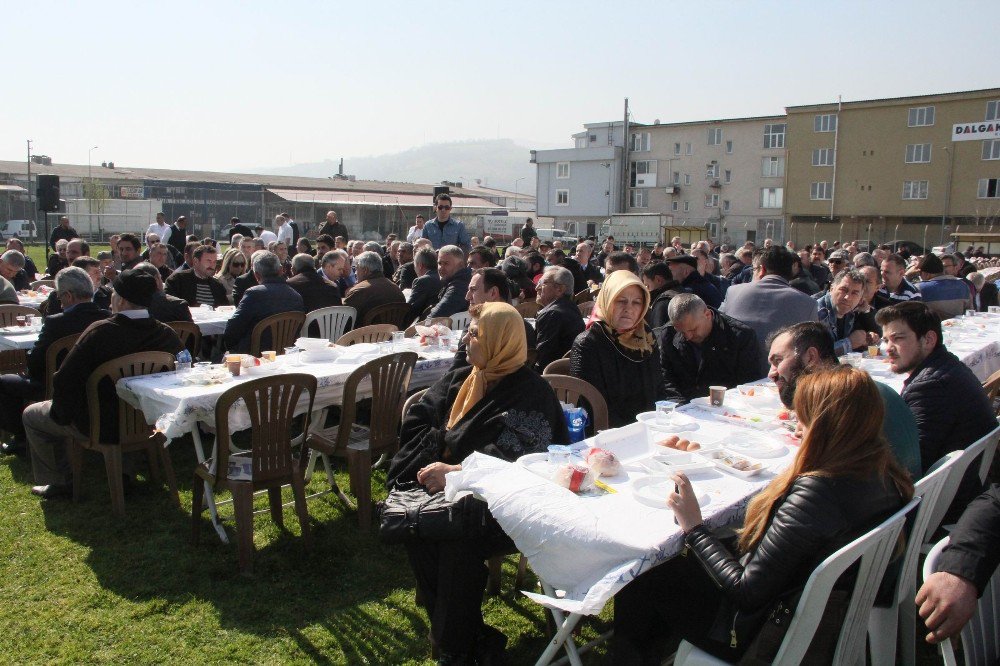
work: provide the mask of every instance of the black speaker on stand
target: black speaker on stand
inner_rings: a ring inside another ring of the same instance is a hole
[[[434,186],[433,198],[432,203],[436,203],[437,196],[442,193],[446,194],[450,194],[450,188],[447,186]]]
[[[49,256],[49,230],[48,213],[59,211],[60,197],[60,187],[59,176],[55,175],[37,175],[37,188],[36,193],[39,211],[43,211],[45,215],[44,231],[44,239],[46,251],[46,260]]]

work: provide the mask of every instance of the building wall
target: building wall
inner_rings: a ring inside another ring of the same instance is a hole
[[[535,151],[534,156],[536,163],[536,193],[537,211],[539,215],[553,217],[558,228],[567,228],[568,224],[597,218],[606,219],[610,210],[613,214],[619,191],[617,175],[620,171],[622,148],[606,145],[593,148]],[[569,164],[568,177],[559,177],[559,164]],[[565,205],[559,203],[560,191],[565,191],[569,202]],[[577,235],[587,235],[581,230],[576,230]]]

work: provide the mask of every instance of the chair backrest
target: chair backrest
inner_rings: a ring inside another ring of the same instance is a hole
[[[418,402],[424,395],[429,390],[425,388],[416,392],[408,397],[404,403],[401,413],[401,418],[405,419],[407,414],[412,406]]]
[[[411,305],[405,303],[388,303],[377,306],[368,311],[361,322],[362,326],[381,324],[391,324],[397,327],[397,330],[403,330],[413,321],[410,317]]]
[[[471,322],[471,315],[469,311],[459,312],[450,316],[452,330],[466,330]]]
[[[949,466],[950,471],[947,476],[939,495],[938,501],[933,510],[928,526],[928,534],[932,536],[942,522],[946,513],[954,499],[962,480],[971,464],[982,454],[982,459],[980,463],[980,479],[984,480],[996,450],[998,439],[1000,439],[1000,425],[989,433],[963,450],[955,452],[960,454]]]
[[[515,308],[520,315],[524,318],[535,318],[541,306],[535,301],[526,301],[518,304]]]
[[[989,377],[983,384],[984,389],[990,402],[994,407],[996,415],[1000,417],[1000,369]]]
[[[383,342],[391,339],[392,333],[399,330],[395,325],[389,324],[376,324],[355,329],[346,333],[337,340],[335,344],[339,346],[348,346],[360,343],[377,342]]]
[[[267,317],[256,324],[252,332],[251,337],[249,353],[254,356],[259,356],[263,350],[262,344],[268,344],[267,350],[273,350],[280,354],[284,354],[284,348],[292,346],[300,331],[305,318],[305,313],[292,311],[277,314]],[[269,340],[264,339],[264,332],[269,332]]]
[[[416,325],[429,326],[440,324],[450,327],[451,325],[451,317],[435,317],[429,319],[421,320],[405,329],[404,337],[414,337],[416,334]]]
[[[583,303],[589,301],[595,300],[596,296],[596,292],[593,292],[589,289],[584,289],[574,295],[573,299],[574,303],[578,304]]]
[[[372,395],[369,447],[374,455],[395,448],[398,444],[398,430],[403,404],[417,358],[416,352],[402,352],[380,357],[366,363],[352,373],[347,379],[344,386],[340,426],[338,430],[337,450],[346,450],[352,425],[355,420],[358,385],[366,378],[370,379]]]
[[[350,306],[331,306],[311,311],[307,314],[302,327],[302,334],[308,336],[311,324],[316,323],[319,330],[318,336],[332,342],[336,342],[348,330],[352,327],[357,318],[357,309]]]
[[[53,381],[54,375],[71,348],[74,346],[81,334],[77,333],[72,335],[65,336],[53,342],[47,347],[45,356],[46,374],[45,399],[52,399],[54,385]]]
[[[291,446],[293,421],[304,390],[308,395],[308,404],[303,416],[302,430],[303,438],[308,437],[309,417],[312,411],[317,385],[317,377],[301,373],[292,373],[265,377],[238,384],[221,395],[216,405],[216,441],[221,443],[216,449],[217,484],[226,478],[230,453],[229,443],[231,435],[229,417],[231,408],[246,409],[250,417],[252,480],[257,482],[286,478],[291,474],[294,465]]]
[[[44,279],[42,280],[37,280],[30,283],[29,288],[32,290],[37,290],[41,286],[46,286],[51,288],[55,288],[55,279]]]
[[[166,324],[176,332],[182,344],[192,354],[192,360],[198,360],[201,348],[202,334],[200,328],[192,322],[182,321],[173,321]]]
[[[141,352],[113,359],[98,366],[89,376],[86,386],[86,394],[90,424],[90,442],[95,445],[100,443],[100,421],[101,417],[99,391],[99,385],[104,381],[110,381],[113,385],[123,378],[145,375],[174,370],[175,364],[174,356],[167,352]],[[119,444],[128,444],[147,440],[152,430],[152,426],[148,425],[142,411],[136,409],[118,397]]]
[[[596,304],[597,303],[592,300],[577,304],[582,317],[587,318],[591,315]]]
[[[965,663],[970,666],[984,664],[996,664],[1000,658],[1000,567],[992,575],[977,603],[976,611],[960,632],[961,642],[964,651]],[[925,559],[923,570],[923,580],[925,581],[938,570],[939,558],[945,547],[949,544],[950,538],[946,537],[933,546]],[[945,666],[954,666],[958,664],[951,640],[945,640],[937,644]]]
[[[543,369],[543,375],[561,375],[570,376],[570,359],[566,358],[562,358],[551,362]]]
[[[582,379],[566,375],[548,373],[547,369],[543,377],[553,389],[558,400],[576,406],[583,399],[589,409],[590,423],[595,433],[609,428],[609,417],[607,404],[605,398],[596,387]]]
[[[34,316],[41,316],[41,312],[35,308],[21,305],[9,304],[4,305],[0,305],[0,327],[7,327],[16,325],[16,318],[19,316],[33,315]]]
[[[834,664],[851,664],[864,661],[868,621],[875,596],[908,514],[916,508],[921,499],[913,498],[910,502],[878,526],[832,554],[817,566],[807,581],[786,634],[773,663],[784,666],[797,665],[801,663],[816,631],[835,583],[846,570],[860,560],[857,575],[833,659]]]

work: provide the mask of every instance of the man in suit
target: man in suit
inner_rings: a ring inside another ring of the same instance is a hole
[[[574,276],[568,269],[557,266],[550,266],[544,270],[542,277],[538,282],[536,301],[541,307],[537,314],[535,325],[537,339],[536,346],[537,354],[536,367],[541,373],[549,363],[563,357],[570,349],[575,339],[584,329],[584,323],[579,309],[572,299],[572,291],[574,287]]]
[[[247,290],[236,309],[234,315],[227,323],[224,335],[225,346],[230,352],[241,353],[249,353],[252,331],[258,323],[271,315],[288,312],[305,312],[303,298],[296,290],[289,286],[281,276],[281,263],[277,255],[268,251],[257,251],[253,256],[252,270],[259,284]],[[263,339],[261,343],[265,345],[270,341]]]
[[[719,307],[723,299],[719,289],[698,271],[698,258],[692,255],[679,255],[664,259],[670,269],[673,279],[679,283],[679,290],[697,295],[709,306],[715,308]]]
[[[306,313],[321,308],[341,305],[342,301],[339,289],[333,284],[327,281],[317,272],[314,259],[311,255],[301,253],[294,256],[291,263],[292,277],[287,280],[287,284],[302,296]]]
[[[102,285],[102,275],[100,262],[89,256],[82,256],[72,261],[72,266],[83,269],[89,276],[94,286],[93,300],[101,309],[110,310],[111,292],[110,288]],[[45,314],[50,315],[58,314],[63,311],[58,292],[54,290],[48,297],[45,304]]]
[[[183,299],[192,307],[197,307],[201,305],[210,305],[214,307],[229,305],[229,301],[224,285],[214,277],[217,260],[216,249],[210,245],[200,245],[191,252],[191,265],[189,269],[175,271],[165,282],[167,294]]]
[[[164,293],[164,285],[159,272],[155,266],[147,262],[142,262],[133,269],[148,274],[156,280],[157,288],[147,309],[151,317],[163,323],[182,321],[192,322],[193,320],[188,303],[182,299]]]
[[[471,270],[466,266],[465,254],[461,248],[455,245],[445,245],[438,252],[438,275],[441,281],[441,289],[438,295],[438,299],[430,313],[429,317],[444,317],[466,311],[469,307],[465,297],[468,290],[472,274]]]
[[[399,245],[399,267],[395,272],[392,279],[402,289],[407,289],[412,288],[412,285],[417,276],[413,260],[414,250],[412,243],[404,242]]]
[[[170,230],[166,237],[162,238],[161,242],[166,242],[178,252],[183,254],[187,243],[187,218],[184,216],[179,216],[174,223],[170,226]]]
[[[134,353],[160,351],[176,355],[183,347],[174,330],[149,317],[147,307],[156,289],[155,278],[133,270],[125,270],[115,279],[112,300],[113,316],[93,323],[85,330],[54,376],[53,399],[29,405],[23,412],[23,423],[30,451],[34,479],[37,484],[30,491],[46,499],[71,495],[71,474],[65,450],[66,438],[89,439],[90,417],[84,387],[92,372],[104,362]],[[111,382],[99,388],[101,441],[114,442],[118,437],[118,397]]]
[[[804,321],[818,321],[818,303],[809,296],[791,287],[789,283],[792,276],[792,255],[785,247],[773,246],[753,258],[752,268],[754,276],[753,282],[730,285],[720,311],[752,328],[757,336],[761,377],[768,371],[766,342],[773,331]]]
[[[422,317],[425,310],[435,302],[441,287],[441,281],[437,271],[437,259],[436,254],[431,248],[422,248],[415,253],[414,260],[414,266],[417,277],[413,281],[411,293],[406,302],[411,306],[410,317],[414,320]]]
[[[7,454],[23,454],[27,448],[22,420],[22,413],[27,404],[44,398],[46,375],[46,353],[52,343],[66,336],[80,333],[93,322],[110,317],[111,312],[101,307],[93,301],[94,288],[92,280],[82,268],[72,267],[60,272],[56,279],[56,293],[62,306],[62,312],[45,317],[37,340],[27,356],[27,370],[22,374],[9,374],[0,376],[0,428],[12,434],[12,440],[2,445],[0,452]]]
[[[378,306],[389,303],[405,303],[406,299],[399,287],[382,274],[382,260],[379,254],[373,251],[364,251],[355,260],[355,269],[358,280],[357,284],[350,290],[344,300],[344,305],[354,307],[358,313],[354,328],[358,328],[364,325],[365,317],[369,311]]]

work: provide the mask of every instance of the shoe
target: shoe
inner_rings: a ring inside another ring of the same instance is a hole
[[[72,485],[68,484],[51,484],[47,485],[42,485],[31,487],[31,493],[44,499],[51,499],[63,497],[68,497],[72,495]]]
[[[495,628],[489,625],[484,625],[482,633],[477,638],[473,653],[475,663],[479,666],[503,666],[507,663],[506,652],[507,636]]]
[[[0,445],[0,453],[7,455],[13,455],[24,456],[27,451],[27,445],[25,441],[20,439],[13,439]]]

